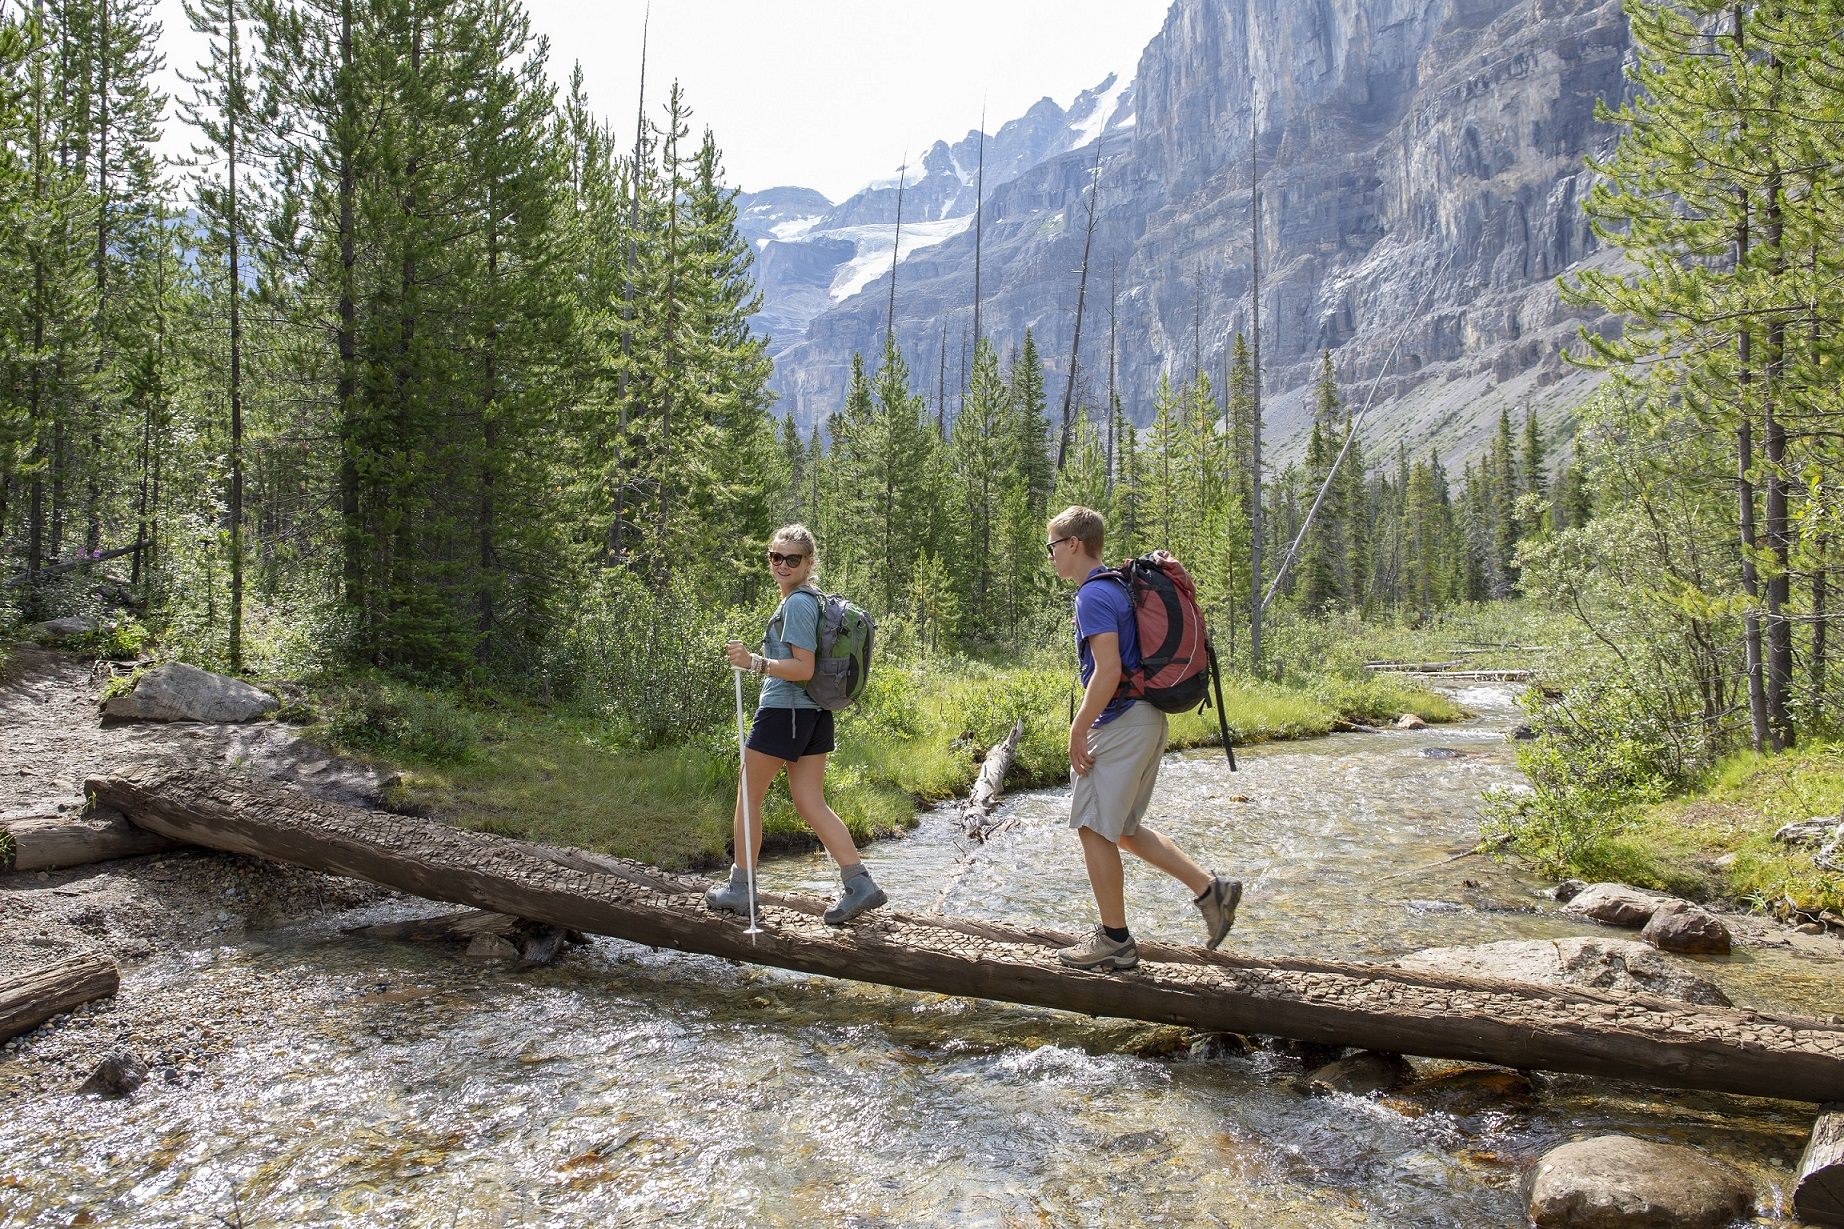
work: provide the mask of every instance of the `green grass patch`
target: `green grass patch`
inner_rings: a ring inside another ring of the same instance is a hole
[[[1507,826],[1520,849],[1551,873],[1598,881],[1615,881],[1727,905],[1743,906],[1786,916],[1844,909],[1844,877],[1814,864],[1813,849],[1775,843],[1773,833],[1785,823],[1844,812],[1844,745],[1817,743],[1772,756],[1747,751],[1724,758],[1698,785],[1667,798],[1646,798],[1621,791],[1586,791],[1545,808],[1527,808],[1520,823]]]
[[[1649,846],[1686,851],[1725,897],[1782,915],[1844,909],[1844,876],[1815,865],[1812,848],[1786,845],[1771,839],[1784,823],[1844,813],[1844,743],[1825,742],[1797,747],[1775,756],[1743,751],[1720,761],[1699,791],[1646,808],[1635,821],[1635,834]]]
[[[311,706],[328,714],[313,736],[335,748],[390,764],[403,773],[393,803],[468,828],[611,853],[672,869],[715,867],[726,862],[737,771],[734,726],[708,730],[669,746],[636,746],[628,725],[601,715],[509,699],[423,689],[400,681],[367,676],[317,684]],[[964,795],[978,771],[980,757],[1022,717],[1024,729],[1008,788],[1017,790],[1067,781],[1066,738],[1075,689],[1070,665],[1046,653],[1018,666],[957,659],[880,667],[861,702],[839,718],[839,748],[828,767],[827,798],[860,843],[899,834],[917,821],[917,804]],[[1318,679],[1308,688],[1240,679],[1226,680],[1227,713],[1236,742],[1255,742],[1326,734],[1347,721],[1378,721],[1413,711],[1435,722],[1463,715],[1452,703],[1396,678]],[[812,849],[818,843],[794,812],[782,780],[771,791],[763,819],[766,849]],[[1215,710],[1172,718],[1172,747],[1215,745],[1218,741]]]

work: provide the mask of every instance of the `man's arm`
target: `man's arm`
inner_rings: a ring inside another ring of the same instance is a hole
[[[1122,672],[1118,632],[1104,632],[1091,635],[1087,642],[1096,667],[1084,692],[1083,700],[1072,722],[1069,737],[1069,756],[1072,769],[1077,775],[1085,775],[1094,762],[1087,745],[1088,731],[1117,692]]]

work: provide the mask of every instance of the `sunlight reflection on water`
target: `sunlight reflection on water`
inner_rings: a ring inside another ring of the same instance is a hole
[[[911,1226],[1138,1225],[1465,1227],[1523,1224],[1517,1176],[1544,1149],[1571,1137],[1611,1130],[1712,1145],[1766,1183],[1784,1179],[1811,1119],[1804,1108],[1701,1094],[1672,1099],[1575,1077],[1541,1081],[1532,1097],[1458,1111],[1408,1094],[1383,1101],[1307,1097],[1293,1086],[1300,1066],[1272,1053],[1194,1049],[1149,1026],[820,979],[600,940],[551,970],[488,971],[426,948],[343,939],[349,916],[254,939],[203,959],[165,955],[128,974],[122,993],[152,998],[205,988],[222,1003],[284,982],[297,1006],[280,1018],[234,1020],[222,1051],[190,1084],[152,1083],[122,1103],[67,1096],[8,1100],[0,1148],[0,1224],[201,1225],[238,1215],[246,1226]],[[1518,871],[1472,856],[1481,790],[1518,781],[1504,729],[1517,716],[1506,688],[1472,688],[1460,698],[1481,716],[1458,726],[1243,749],[1233,777],[1216,751],[1170,756],[1149,822],[1249,886],[1231,950],[1381,960],[1422,946],[1596,932],[1566,918]],[[1062,788],[1007,801],[1012,823],[992,844],[971,848],[944,811],[867,857],[898,904],[1017,921],[1080,928],[1092,909]],[[1181,888],[1139,865],[1128,868],[1131,921],[1142,935],[1193,943],[1197,919]],[[1802,992],[1792,957],[1756,953],[1705,967],[1739,1001]],[[831,892],[833,871],[818,855],[766,865],[764,888]],[[420,912],[398,905],[360,920]]]

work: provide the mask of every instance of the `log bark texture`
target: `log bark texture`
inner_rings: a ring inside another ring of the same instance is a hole
[[[0,840],[0,870],[28,871],[70,867],[178,849],[180,843],[132,824],[117,812],[108,810],[89,814],[32,816],[10,820],[3,826],[7,837]]]
[[[86,955],[67,959],[0,981],[0,1042],[28,1032],[54,1017],[92,1000],[115,994],[119,986],[119,975],[115,964],[104,956]]]
[[[1800,1219],[1819,1226],[1844,1227],[1844,1103],[1827,1104],[1816,1123],[1801,1162],[1794,1197],[1794,1211]]]
[[[171,838],[355,877],[419,895],[652,945],[872,983],[1220,1031],[1274,1035],[1304,1041],[1809,1101],[1844,1100],[1844,1024],[1662,999],[1317,960],[1243,958],[1191,947],[1143,941],[1141,966],[1127,973],[1082,972],[1062,966],[1054,952],[1074,937],[1054,930],[882,909],[845,928],[828,928],[817,918],[824,901],[764,895],[757,912],[765,931],[752,942],[742,919],[705,910],[701,895],[708,882],[623,861],[447,827],[433,820],[352,809],[239,777],[171,763],[137,766],[89,780],[87,789],[137,823]]]
[[[983,761],[981,771],[971,791],[969,800],[962,812],[962,827],[967,835],[983,842],[992,833],[992,816],[1003,790],[1004,779],[1014,760],[1022,732],[1022,718],[1016,719],[1006,738],[991,748]]]

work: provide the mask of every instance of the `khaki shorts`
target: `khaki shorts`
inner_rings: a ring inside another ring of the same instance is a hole
[[[1074,777],[1072,789],[1070,828],[1089,828],[1113,842],[1136,833],[1149,804],[1165,748],[1167,733],[1167,715],[1146,702],[1137,702],[1110,723],[1088,731],[1088,747],[1095,761],[1087,774]]]

